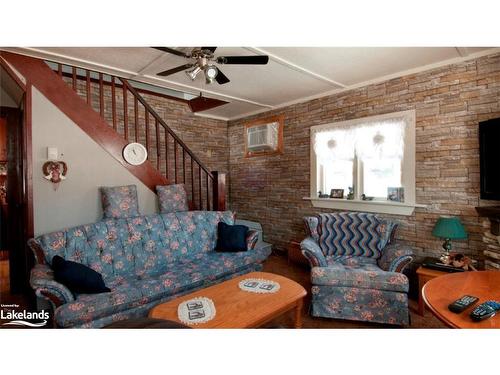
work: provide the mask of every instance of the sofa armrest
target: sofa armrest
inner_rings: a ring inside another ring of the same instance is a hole
[[[247,250],[251,250],[255,248],[256,242],[257,244],[259,234],[257,231],[253,230],[248,230],[246,238],[247,248]]]
[[[316,240],[315,241],[312,237],[308,237],[302,241],[300,245],[302,253],[309,261],[311,267],[327,267],[327,261]]]
[[[75,300],[71,291],[65,286],[54,279],[53,272],[49,266],[45,264],[36,264],[31,271],[30,280],[31,287],[35,290],[35,294],[40,297],[47,300],[56,308],[61,305]]]
[[[380,268],[386,271],[391,272],[401,272],[412,262],[413,258],[413,250],[408,246],[400,244],[396,242],[386,246],[382,251],[382,255],[377,262]]]

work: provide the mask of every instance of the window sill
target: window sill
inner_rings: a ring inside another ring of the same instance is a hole
[[[382,213],[402,215],[408,216],[413,214],[415,208],[423,208],[428,207],[425,205],[396,202],[386,201],[375,201],[353,200],[329,198],[305,197],[302,199],[311,201],[313,207],[349,210],[354,211],[359,211],[377,213]]]

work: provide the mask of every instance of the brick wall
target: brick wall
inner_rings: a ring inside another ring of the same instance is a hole
[[[425,209],[417,208],[413,215],[394,217],[401,223],[397,236],[416,248],[417,256],[427,256],[441,252],[441,241],[432,237],[431,232],[436,219],[441,215],[458,215],[470,233],[468,241],[454,241],[455,248],[479,258],[484,245],[482,241],[482,219],[478,218],[474,208],[479,204],[479,171],[478,122],[493,118],[500,117],[500,53],[394,79],[238,120],[229,122],[228,134],[229,138],[230,198],[231,208],[237,212],[238,217],[262,222],[266,240],[282,250],[291,239],[300,240],[304,237],[301,218],[322,210],[312,208],[310,202],[301,199],[309,194],[309,144],[309,128],[314,125],[412,109],[416,109],[416,187],[417,203],[428,205]],[[276,114],[285,114],[283,155],[264,157],[244,158],[243,124],[247,121]]]

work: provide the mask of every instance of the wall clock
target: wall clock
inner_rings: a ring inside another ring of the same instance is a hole
[[[143,164],[146,160],[148,155],[146,148],[142,144],[138,143],[130,143],[124,147],[123,152],[123,156],[126,162],[132,165],[139,165]]]

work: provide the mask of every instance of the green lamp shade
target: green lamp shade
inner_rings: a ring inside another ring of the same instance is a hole
[[[432,232],[432,235],[436,237],[448,239],[467,239],[467,233],[465,230],[458,217],[440,217],[436,223]]]

